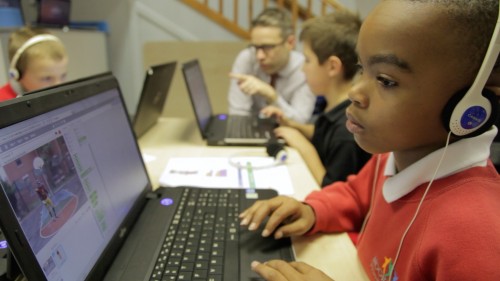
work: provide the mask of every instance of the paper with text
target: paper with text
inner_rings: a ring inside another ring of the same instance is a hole
[[[290,176],[286,165],[274,165],[274,158],[270,157],[238,157],[230,159],[226,157],[176,157],[170,158],[159,180],[160,186],[170,187],[183,186],[195,186],[211,188],[215,188],[219,187],[224,188],[251,188],[254,183],[256,189],[271,188],[276,190],[279,194],[286,195],[292,195],[294,192]]]

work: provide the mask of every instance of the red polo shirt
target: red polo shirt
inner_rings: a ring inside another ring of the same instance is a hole
[[[17,94],[13,89],[10,84],[9,82],[2,87],[0,89],[0,102],[15,98],[17,97]]]

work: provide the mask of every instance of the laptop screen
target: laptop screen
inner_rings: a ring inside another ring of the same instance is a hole
[[[127,215],[149,182],[138,150],[118,88],[107,90],[98,94],[0,129],[0,174],[3,196],[10,205],[10,210],[3,206],[1,210],[14,213],[21,231],[28,243],[47,280],[84,280],[92,269]]]
[[[37,22],[40,24],[52,25],[57,26],[64,26],[70,24],[70,0],[39,0],[38,18]]]
[[[212,116],[212,110],[208,94],[203,75],[201,68],[197,60],[194,60],[183,64],[183,72],[190,99],[192,103],[199,127],[201,128],[202,132],[205,132],[206,127],[208,126],[209,121]]]

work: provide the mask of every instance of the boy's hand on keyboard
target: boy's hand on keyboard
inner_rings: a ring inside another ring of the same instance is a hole
[[[241,213],[239,216],[242,220],[240,225],[247,226],[249,230],[257,230],[259,227],[268,216],[269,218],[262,232],[262,236],[266,237],[271,235],[274,231],[274,238],[278,239],[285,237],[300,235],[304,234],[312,228],[315,222],[315,216],[314,212],[310,206],[302,203],[290,197],[284,196],[278,196],[268,200],[261,200],[257,201],[250,207]]]
[[[252,270],[256,272],[263,278],[268,281],[303,280],[326,281],[330,281],[334,280],[327,276],[321,271],[305,263],[301,262],[287,262],[280,260],[274,260],[263,263],[255,261],[251,264]]]

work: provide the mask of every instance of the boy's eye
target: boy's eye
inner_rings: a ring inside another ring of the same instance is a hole
[[[377,80],[383,87],[393,87],[397,86],[397,82],[394,81],[378,75]]]
[[[41,81],[46,82],[51,82],[52,81],[52,77],[43,77],[42,76]]]

